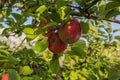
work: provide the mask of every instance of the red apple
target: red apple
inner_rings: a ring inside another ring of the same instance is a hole
[[[54,32],[50,33],[50,35],[48,37],[48,49],[52,52],[56,54],[58,53],[65,52],[63,51],[67,48],[67,44],[61,41],[61,39],[59,37],[58,32]]]
[[[48,36],[51,32],[56,30],[56,27],[54,25],[47,28],[47,29],[43,34],[43,35]],[[45,17],[46,21],[40,21],[39,27],[41,27],[46,26],[49,22],[50,24],[50,18],[47,16]]]
[[[8,74],[4,74],[1,79],[2,80],[10,80],[10,78]]]
[[[59,31],[59,35],[61,40],[66,43],[69,43],[70,44],[75,42],[79,40],[81,35],[81,27],[78,20],[76,19],[72,19],[70,20],[66,23],[60,27]]]

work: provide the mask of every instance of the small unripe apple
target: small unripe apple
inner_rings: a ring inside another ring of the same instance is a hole
[[[51,32],[56,30],[56,27],[54,25],[47,28],[47,29],[43,34],[43,35],[48,36]],[[45,17],[46,21],[40,21],[39,26],[40,27],[46,26],[49,22],[50,24],[50,18],[47,16]]]
[[[65,52],[63,51],[67,48],[67,44],[61,41],[61,39],[59,37],[58,32],[54,32],[50,33],[50,35],[48,37],[48,49],[52,52],[56,54],[58,53]]]
[[[59,34],[60,38],[63,42],[68,43],[70,44],[75,42],[79,40],[81,35],[81,27],[78,20],[76,19],[72,19],[70,20],[66,23],[63,25],[62,24],[59,30]]]
[[[10,80],[10,78],[8,74],[4,74],[1,79],[2,80]]]

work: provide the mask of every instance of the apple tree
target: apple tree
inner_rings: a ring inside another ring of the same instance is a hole
[[[120,27],[119,29],[120,23],[120,0],[0,0],[0,58],[0,79],[3,80],[120,80],[120,64],[119,60],[120,54],[119,55],[120,49],[120,34],[119,36]],[[114,28],[115,25],[118,25],[118,28]]]

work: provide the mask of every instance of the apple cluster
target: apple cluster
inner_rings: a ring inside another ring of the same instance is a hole
[[[48,39],[48,49],[52,52],[56,54],[59,53],[64,52],[68,45],[69,44],[71,44],[79,40],[81,35],[81,27],[78,20],[76,19],[71,19],[69,20],[65,23],[61,25],[59,29],[57,30],[55,26],[50,26],[46,31],[44,34],[47,35]],[[45,17],[46,21],[46,22],[41,21],[39,25],[40,26],[44,26],[50,22],[50,18],[49,17]]]

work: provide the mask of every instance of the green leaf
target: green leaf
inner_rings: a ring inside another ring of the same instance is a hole
[[[61,7],[66,5],[70,3],[70,1],[61,0],[57,0],[55,4],[55,8],[58,9]]]
[[[70,7],[64,6],[62,8],[61,6],[58,10],[58,12],[60,16],[61,20],[66,20],[68,17],[69,19],[69,15],[71,11],[72,11]]]
[[[9,61],[6,59],[2,59],[1,61],[0,59],[0,63],[5,63]]]
[[[81,5],[81,4],[84,5],[83,2],[85,1],[81,0],[74,0],[75,2]]]
[[[37,35],[41,34],[45,32],[45,29],[42,29],[45,27],[40,27],[42,28],[38,28],[37,31],[36,29],[34,33]]]
[[[82,49],[78,47],[74,47],[70,48],[72,49],[69,53],[68,51],[69,54],[78,56],[83,59],[84,58],[86,57],[86,52]]]
[[[44,5],[40,6],[39,8],[37,8],[36,12],[42,13],[48,8]]]
[[[39,17],[40,21],[47,22],[46,18],[43,16],[41,16]]]
[[[106,14],[105,18],[110,18],[116,16],[120,14],[120,10],[119,9],[120,7],[116,7],[118,8],[115,8],[111,10]]]
[[[106,6],[106,4],[104,0],[102,0],[98,2],[98,13],[100,13],[102,15],[105,10]]]
[[[86,42],[84,40],[80,40],[78,41],[71,45],[73,46],[70,47],[78,47],[84,49],[86,48]]]
[[[21,80],[40,80],[39,76],[37,75],[33,75],[35,76],[26,77],[28,76],[23,77]]]
[[[71,49],[72,49],[69,53],[69,54],[76,55],[82,58],[85,58],[86,54],[85,50],[86,48],[86,44],[84,40],[79,40],[79,41],[71,45]]]
[[[40,80],[39,76],[38,75],[34,75],[33,78],[35,80]]]
[[[82,30],[83,35],[84,34],[88,33],[89,29],[89,23],[85,22],[87,23],[83,22],[80,22],[80,23]]]
[[[6,50],[0,49],[0,52],[6,55],[11,54]]]
[[[23,32],[26,34],[34,34],[34,30],[31,28],[27,28],[29,27],[25,28],[24,28]]]
[[[50,18],[55,22],[61,23],[59,22],[61,22],[61,18],[58,12],[54,11],[52,12],[54,13],[50,14]]]
[[[29,80],[29,77],[23,77],[22,80]]]
[[[58,24],[55,22],[51,22],[49,23],[45,26],[44,25],[43,29],[47,29],[49,27],[53,26],[54,24],[54,26]]]
[[[108,1],[113,1],[120,2],[120,0],[110,0]]]
[[[109,2],[106,4],[106,8],[105,9],[103,12],[101,10],[102,14],[101,13],[100,18],[105,18],[105,16],[107,16],[108,13],[110,17],[111,14],[112,16],[112,13],[109,14],[110,11],[113,12],[110,10],[117,8],[115,7],[120,7],[120,3],[118,2],[112,1],[114,2]],[[115,14],[116,14],[116,13],[115,12]]]
[[[24,77],[20,80],[37,80],[32,77]]]
[[[10,75],[10,80],[20,80],[20,77],[17,71],[13,69],[9,69],[8,71],[9,77]]]
[[[33,39],[37,36],[33,33],[35,32],[34,29],[26,27],[23,31],[26,35],[27,38],[29,39]]]
[[[41,40],[43,41],[37,41],[35,44],[35,50],[39,52],[40,53],[46,50],[48,46],[47,41],[45,40]]]
[[[4,61],[2,62],[6,62],[14,64],[19,61],[14,57],[10,55],[6,55],[8,56],[0,54],[0,58],[1,62]]]
[[[58,72],[60,67],[59,60],[59,56],[55,54],[54,54],[51,61],[50,62],[50,71],[54,72],[52,73],[57,73]]]
[[[118,65],[114,65],[116,66],[111,67],[108,72],[108,79],[111,80],[119,80],[120,78],[120,66]]]
[[[0,53],[0,60],[3,59],[7,59],[7,56],[3,55]]]
[[[4,15],[3,17],[3,14],[0,14],[0,19],[3,19]]]
[[[32,34],[32,35],[27,34],[26,36],[28,40],[31,40],[36,38],[36,35]]]
[[[106,9],[107,11],[120,6],[120,3],[115,1],[111,2],[110,2],[106,4]]]
[[[22,70],[23,71],[22,74],[25,75],[29,75],[33,73],[33,69],[32,69],[28,66],[24,66]]]
[[[55,22],[51,22],[49,23],[43,27],[37,28],[34,33],[36,34],[33,36],[38,35],[44,33],[49,27],[57,25],[57,23]]]
[[[116,39],[120,41],[120,36],[115,36],[115,40]]]
[[[69,18],[69,15],[72,10],[70,7],[65,7],[64,11],[65,13],[65,17],[68,16]]]
[[[7,59],[8,59],[8,62],[14,64],[18,62],[18,60],[13,56],[9,55]]]
[[[2,33],[4,35],[10,34],[8,33],[12,30],[9,28],[5,28]]]

